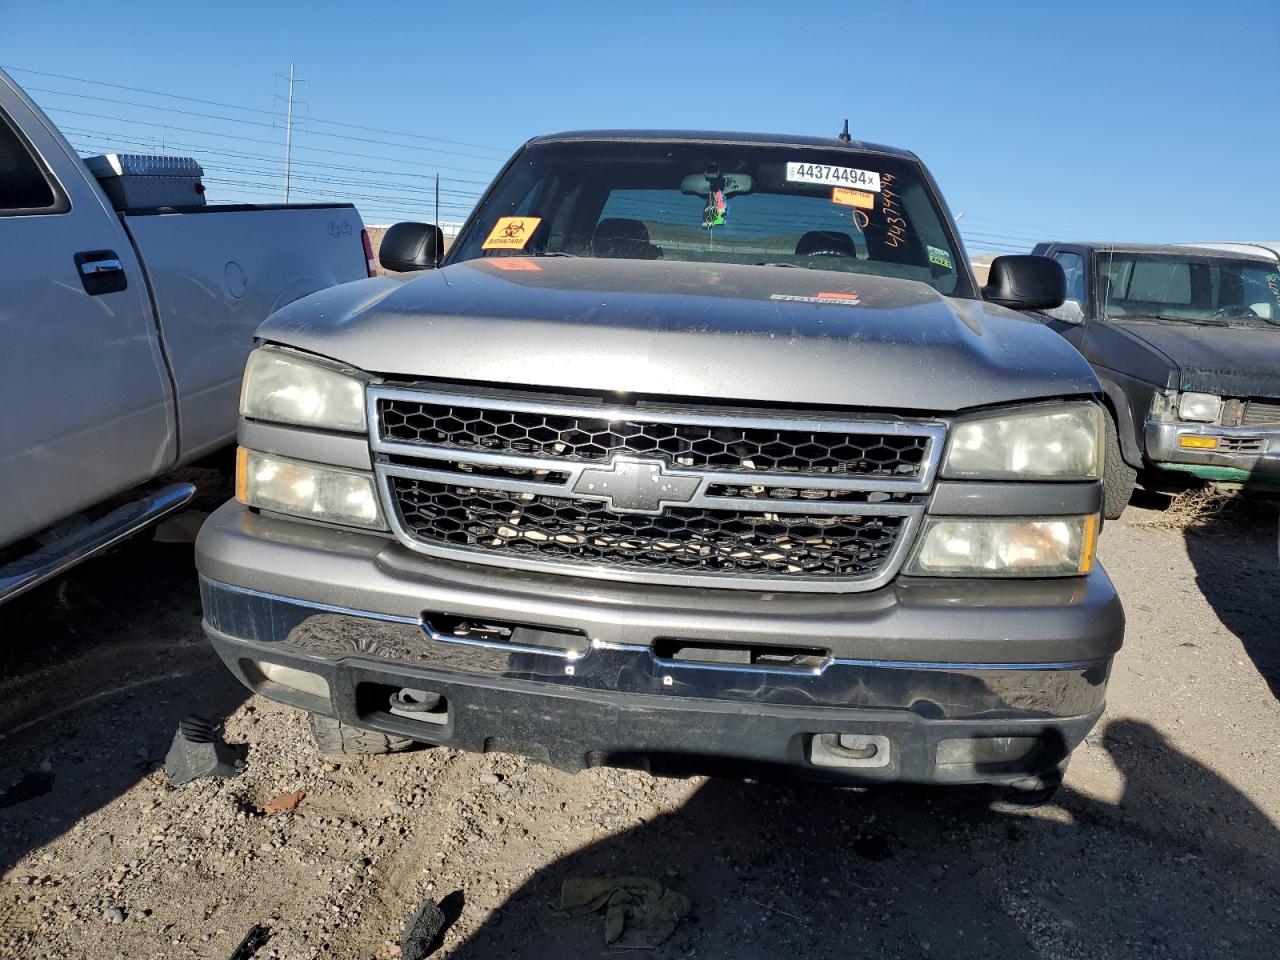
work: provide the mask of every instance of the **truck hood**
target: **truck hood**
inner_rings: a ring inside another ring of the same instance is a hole
[[[1234,397],[1280,397],[1280,327],[1215,327],[1163,321],[1111,319],[1106,321],[1160,352],[1179,369],[1178,386],[1181,390],[1199,391]]]
[[[519,257],[465,261],[407,279],[382,278],[351,283],[315,294],[278,311],[259,328],[259,337],[322,355],[395,379],[444,379],[580,390],[893,410],[937,411],[1099,391],[1091,368],[1069,343],[1035,320],[978,301],[946,298],[922,282],[793,268],[604,259]]]

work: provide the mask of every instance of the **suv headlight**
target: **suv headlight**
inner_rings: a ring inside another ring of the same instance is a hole
[[[1181,394],[1178,400],[1178,416],[1183,421],[1206,422],[1216,422],[1220,416],[1222,405],[1221,397],[1209,393],[1187,392]]]
[[[1103,430],[1102,409],[1097,403],[1082,402],[1039,406],[1022,411],[998,413],[959,420],[952,428],[942,468],[942,476],[967,479],[1076,481],[1098,479],[1101,471]]]
[[[349,432],[364,433],[367,429],[365,403],[366,380],[356,372],[317,358],[309,358],[290,351],[268,346],[259,348],[249,355],[242,385],[240,412],[246,418]]]
[[[1093,569],[1098,523],[1097,515],[1019,519],[995,518],[929,518],[904,573],[922,576],[1019,577],[1067,576],[1087,574]]]

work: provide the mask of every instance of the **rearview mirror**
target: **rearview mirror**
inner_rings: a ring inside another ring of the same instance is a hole
[[[1047,310],[1062,306],[1066,295],[1066,278],[1061,265],[1053,258],[1031,255],[1012,255],[998,257],[990,263],[988,282],[982,289],[983,299],[1016,310]]]
[[[381,241],[379,248],[379,262],[384,269],[399,272],[414,271],[434,268],[444,251],[443,234],[438,226],[414,222],[400,222],[388,228]]]

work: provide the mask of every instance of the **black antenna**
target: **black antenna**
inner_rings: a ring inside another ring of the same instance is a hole
[[[443,244],[443,232],[440,225],[439,212],[439,189],[440,179],[438,170],[435,176],[435,213],[434,215],[435,227],[438,232],[438,241],[435,245],[435,267],[439,268],[440,256],[440,248]]]
[[[843,131],[836,138],[842,142],[851,142],[851,137],[849,131],[848,119],[846,118],[843,124]]]

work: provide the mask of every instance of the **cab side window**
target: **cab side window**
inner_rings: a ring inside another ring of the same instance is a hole
[[[1066,277],[1066,299],[1075,300],[1083,306],[1085,298],[1085,292],[1084,259],[1080,254],[1072,252],[1062,251],[1055,254],[1055,258],[1062,268]]]
[[[39,163],[16,130],[4,115],[0,113],[0,216],[45,212],[50,211],[57,204],[57,196]]]

